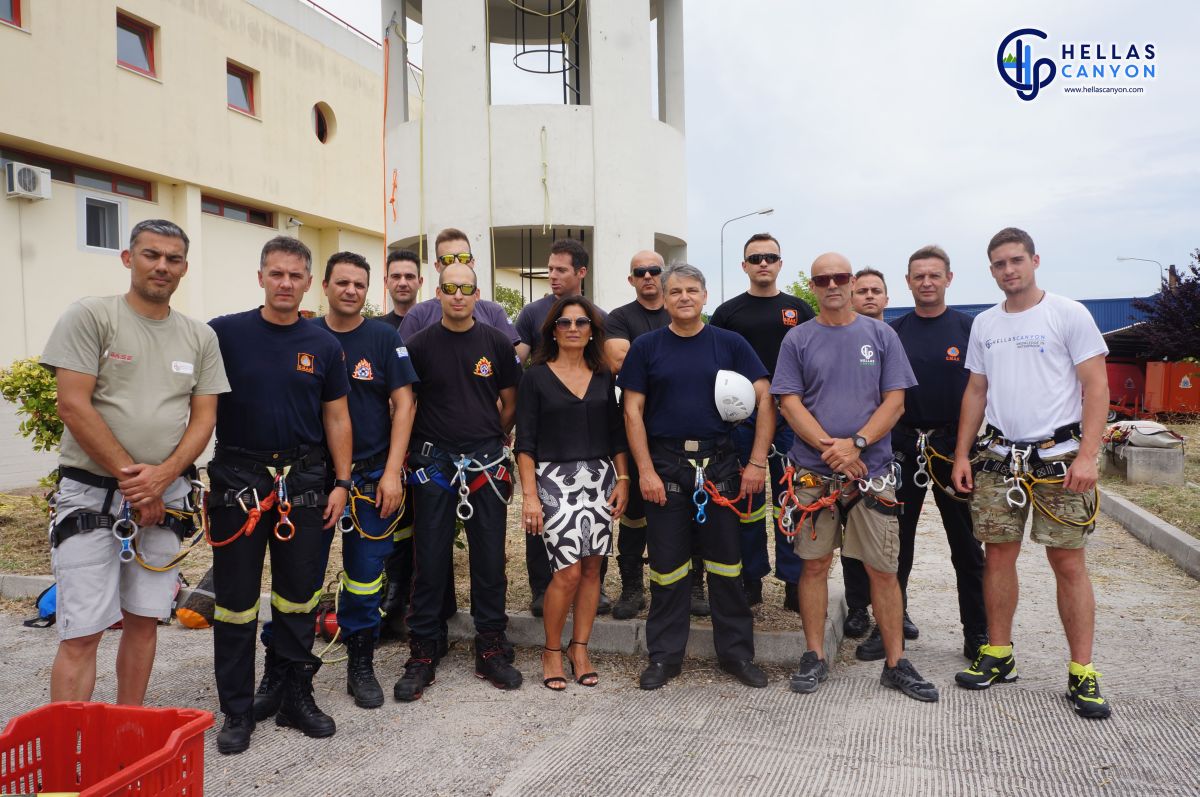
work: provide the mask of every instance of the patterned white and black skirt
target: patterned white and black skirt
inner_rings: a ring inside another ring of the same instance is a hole
[[[608,458],[583,461],[539,463],[536,468],[538,492],[543,509],[543,539],[554,572],[579,561],[586,556],[609,554],[612,540],[612,516],[608,501],[615,487],[615,468]]]

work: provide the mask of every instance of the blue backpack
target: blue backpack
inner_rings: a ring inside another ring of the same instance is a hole
[[[36,602],[38,613],[37,617],[22,622],[25,627],[38,628],[46,628],[54,624],[56,620],[57,593],[56,584],[52,584],[38,595]]]

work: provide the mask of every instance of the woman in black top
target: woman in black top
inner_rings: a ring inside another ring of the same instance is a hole
[[[517,458],[523,493],[523,525],[528,534],[542,534],[554,574],[544,600],[545,648],[543,654],[544,686],[556,690],[565,690],[560,645],[567,612],[573,607],[573,637],[566,651],[578,684],[595,687],[599,677],[591,668],[587,647],[599,599],[601,563],[611,548],[611,524],[622,515],[628,498],[629,482],[623,421],[614,390],[614,378],[603,357],[603,326],[596,308],[581,295],[559,299],[547,316],[533,363],[520,383],[517,406]]]

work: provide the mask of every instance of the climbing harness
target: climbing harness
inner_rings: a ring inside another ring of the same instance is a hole
[[[789,462],[778,484],[787,485],[779,501],[780,514],[778,520],[779,532],[789,539],[794,538],[804,524],[815,514],[826,508],[836,514],[835,506],[843,492],[846,480],[843,476],[820,476],[809,471],[796,478],[796,467]],[[822,494],[818,499],[808,504],[802,504],[795,492],[797,484],[803,489],[822,487]],[[814,519],[811,523],[812,529],[812,540],[817,538],[816,524]],[[798,522],[794,516],[795,511],[801,512]]]
[[[695,468],[694,488],[692,496],[692,501],[696,508],[695,521],[701,524],[706,523],[706,506],[709,500],[709,495],[705,488],[705,474],[704,469],[710,458],[705,458],[702,462],[697,460],[690,460]]]
[[[1029,505],[1048,518],[1062,525],[1078,528],[1087,528],[1093,524],[1099,512],[1099,494],[1097,488],[1093,488],[1093,506],[1090,516],[1082,522],[1060,517],[1053,512],[1038,496],[1035,487],[1040,484],[1063,485],[1069,465],[1061,461],[1046,462],[1041,460],[1031,443],[1010,443],[1008,460],[980,459],[979,471],[996,473],[1004,477],[1004,483],[1007,487],[1006,502],[1011,509],[1020,510]]]
[[[188,545],[180,550],[169,562],[163,565],[151,565],[143,557],[137,547],[136,538],[133,544],[136,561],[145,569],[155,572],[167,572],[182,562],[206,536],[207,528],[207,516],[202,510],[206,493],[205,485],[197,479],[190,479],[192,490],[183,509],[166,508],[167,517],[163,524],[175,532],[181,541],[192,535]]]
[[[473,517],[474,509],[469,500],[469,495],[487,485],[506,506],[512,504],[513,492],[510,488],[506,497],[496,482],[511,483],[511,472],[505,464],[510,461],[511,453],[510,448],[504,447],[493,461],[487,462],[468,454],[450,455],[434,447],[431,443],[427,442],[422,445],[421,455],[435,461],[412,472],[411,478],[420,484],[433,483],[449,492],[456,493],[458,500],[455,511],[457,519],[465,521]],[[451,463],[455,469],[448,479],[437,462]],[[476,474],[472,480],[470,474]]]
[[[393,535],[403,516],[403,508],[397,510],[395,519],[390,523],[386,530],[377,536],[369,534],[364,530],[358,518],[357,503],[363,502],[373,506],[377,506],[377,482],[365,482],[360,486],[355,484],[350,491],[347,504],[338,522],[338,530],[345,534],[357,531],[364,539],[375,541],[387,539]]]
[[[247,516],[246,520],[238,530],[226,540],[219,542],[213,540],[207,519],[201,524],[208,542],[214,548],[228,545],[243,535],[250,536],[264,514],[278,505],[279,518],[274,527],[273,531],[276,538],[283,542],[289,541],[295,536],[296,528],[289,516],[293,506],[288,493],[286,478],[293,466],[289,465],[281,468],[271,467],[266,468],[273,480],[272,488],[265,498],[260,499],[257,489],[246,485],[232,495],[232,503],[236,503]],[[253,498],[253,508],[247,505],[247,494]],[[205,513],[207,513],[207,492],[203,504]]]
[[[918,429],[916,446],[917,456],[916,462],[917,468],[913,478],[914,485],[922,489],[927,488],[931,483],[952,499],[966,504],[970,499],[957,493],[950,485],[942,483],[938,478],[934,470],[934,460],[942,461],[952,466],[954,460],[941,453],[935,448],[930,440],[936,430],[922,430]],[[972,465],[976,460],[971,459]]]
[[[893,460],[888,466],[884,475],[875,478],[861,479],[856,480],[860,491],[864,493],[873,492],[882,492],[888,489],[898,489],[900,485],[900,477],[899,464]]]

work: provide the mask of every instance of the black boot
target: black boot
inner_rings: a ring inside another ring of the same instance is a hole
[[[497,688],[507,690],[519,688],[523,679],[522,674],[512,664],[514,657],[512,646],[508,642],[503,632],[491,632],[475,636],[475,673],[477,677],[487,681]]]
[[[706,617],[711,615],[711,608],[705,594],[704,575],[704,570],[693,570],[691,575],[692,581],[691,592],[690,615],[698,617]]]
[[[435,682],[435,667],[443,652],[440,647],[445,643],[437,640],[419,639],[412,638],[410,642],[410,658],[406,661],[404,672],[394,685],[394,696],[397,701],[410,702],[419,699],[427,687]]]
[[[255,720],[251,714],[226,716],[221,729],[217,734],[216,741],[218,752],[222,754],[237,754],[246,751],[250,744],[251,735],[255,728]]]
[[[276,724],[281,727],[294,727],[311,738],[322,738],[334,735],[336,728],[334,720],[318,708],[313,697],[313,679],[318,665],[310,663],[292,665],[287,672],[285,680],[283,701],[276,716]]]
[[[253,717],[255,721],[260,722],[265,720],[276,714],[282,702],[285,677],[284,669],[277,660],[271,645],[265,647],[264,674],[254,696],[253,709]]]
[[[354,697],[355,704],[361,708],[377,708],[383,705],[384,695],[373,668],[374,636],[374,629],[365,629],[347,636],[345,640],[348,658],[347,669],[347,692]]]
[[[407,636],[407,630],[405,624],[405,616],[407,608],[407,585],[403,585],[397,580],[389,579],[386,594],[380,608],[383,616],[379,633],[380,642],[394,639],[403,641]]]
[[[620,596],[613,606],[612,615],[614,619],[630,619],[634,617],[645,608],[643,573],[642,561],[640,557],[631,560],[618,557],[618,562],[622,586]]]

